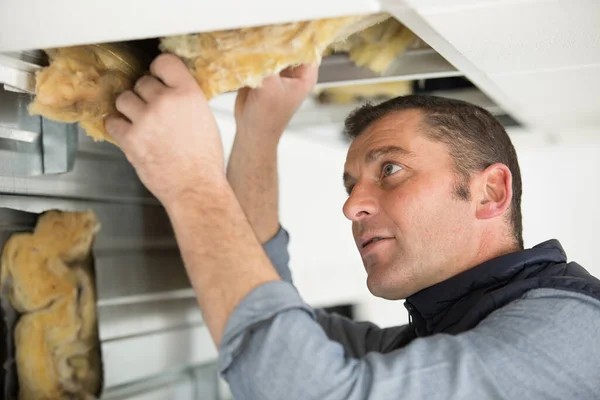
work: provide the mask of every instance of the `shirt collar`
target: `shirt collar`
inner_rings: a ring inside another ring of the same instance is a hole
[[[552,239],[537,245],[532,248],[496,257],[446,280],[424,289],[414,294],[406,299],[405,306],[409,312],[411,323],[415,328],[420,336],[431,330],[431,325],[436,316],[443,313],[459,300],[474,291],[499,284],[507,280],[528,266],[533,266],[551,262],[558,263],[567,261],[566,253],[558,240]]]

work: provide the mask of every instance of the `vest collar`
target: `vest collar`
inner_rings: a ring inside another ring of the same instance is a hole
[[[419,291],[406,299],[405,306],[409,312],[410,324],[415,330],[418,336],[424,336],[431,333],[436,320],[442,316],[456,303],[470,294],[503,284],[526,267],[531,267],[533,273],[548,263],[557,263],[566,262],[566,253],[558,240],[552,239],[537,245],[533,248],[504,255],[487,261],[477,266],[439,283]]]

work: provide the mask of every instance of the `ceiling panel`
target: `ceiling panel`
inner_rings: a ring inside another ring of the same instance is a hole
[[[562,68],[575,65],[600,64],[600,0],[541,0],[532,2],[486,1],[472,7],[465,7],[459,11],[457,7],[424,9],[420,12],[430,25],[459,51],[466,58],[485,73],[495,73]]]
[[[55,47],[88,43],[96,43],[158,37],[193,32],[199,32],[331,17],[346,15],[379,12],[380,2],[373,0],[305,0],[301,2],[284,2],[269,0],[254,0],[250,2],[242,2],[238,0],[223,0],[207,2],[200,0],[172,0],[168,2],[161,0],[107,0],[97,1],[63,0],[56,1],[22,0],[14,1],[0,0],[0,52]]]
[[[600,66],[564,70],[542,71],[531,73],[494,75],[490,77],[506,95],[510,97],[536,125],[548,130],[559,128],[572,128],[587,127],[595,125],[600,127]]]
[[[521,3],[535,1],[541,1],[539,0],[404,0],[404,2],[410,5],[414,9],[420,11],[439,11],[443,9],[452,9],[454,10],[458,8],[486,6],[499,3]]]

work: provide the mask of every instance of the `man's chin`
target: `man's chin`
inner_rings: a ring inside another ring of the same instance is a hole
[[[404,298],[397,288],[390,285],[390,281],[380,276],[373,276],[376,274],[369,274],[367,278],[367,287],[371,294],[372,294],[376,297],[382,298],[388,300],[399,300]]]

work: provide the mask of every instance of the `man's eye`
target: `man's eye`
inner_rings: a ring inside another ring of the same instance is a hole
[[[388,163],[383,165],[383,174],[384,176],[388,176],[393,174],[403,169],[402,168],[402,167],[396,164]]]

